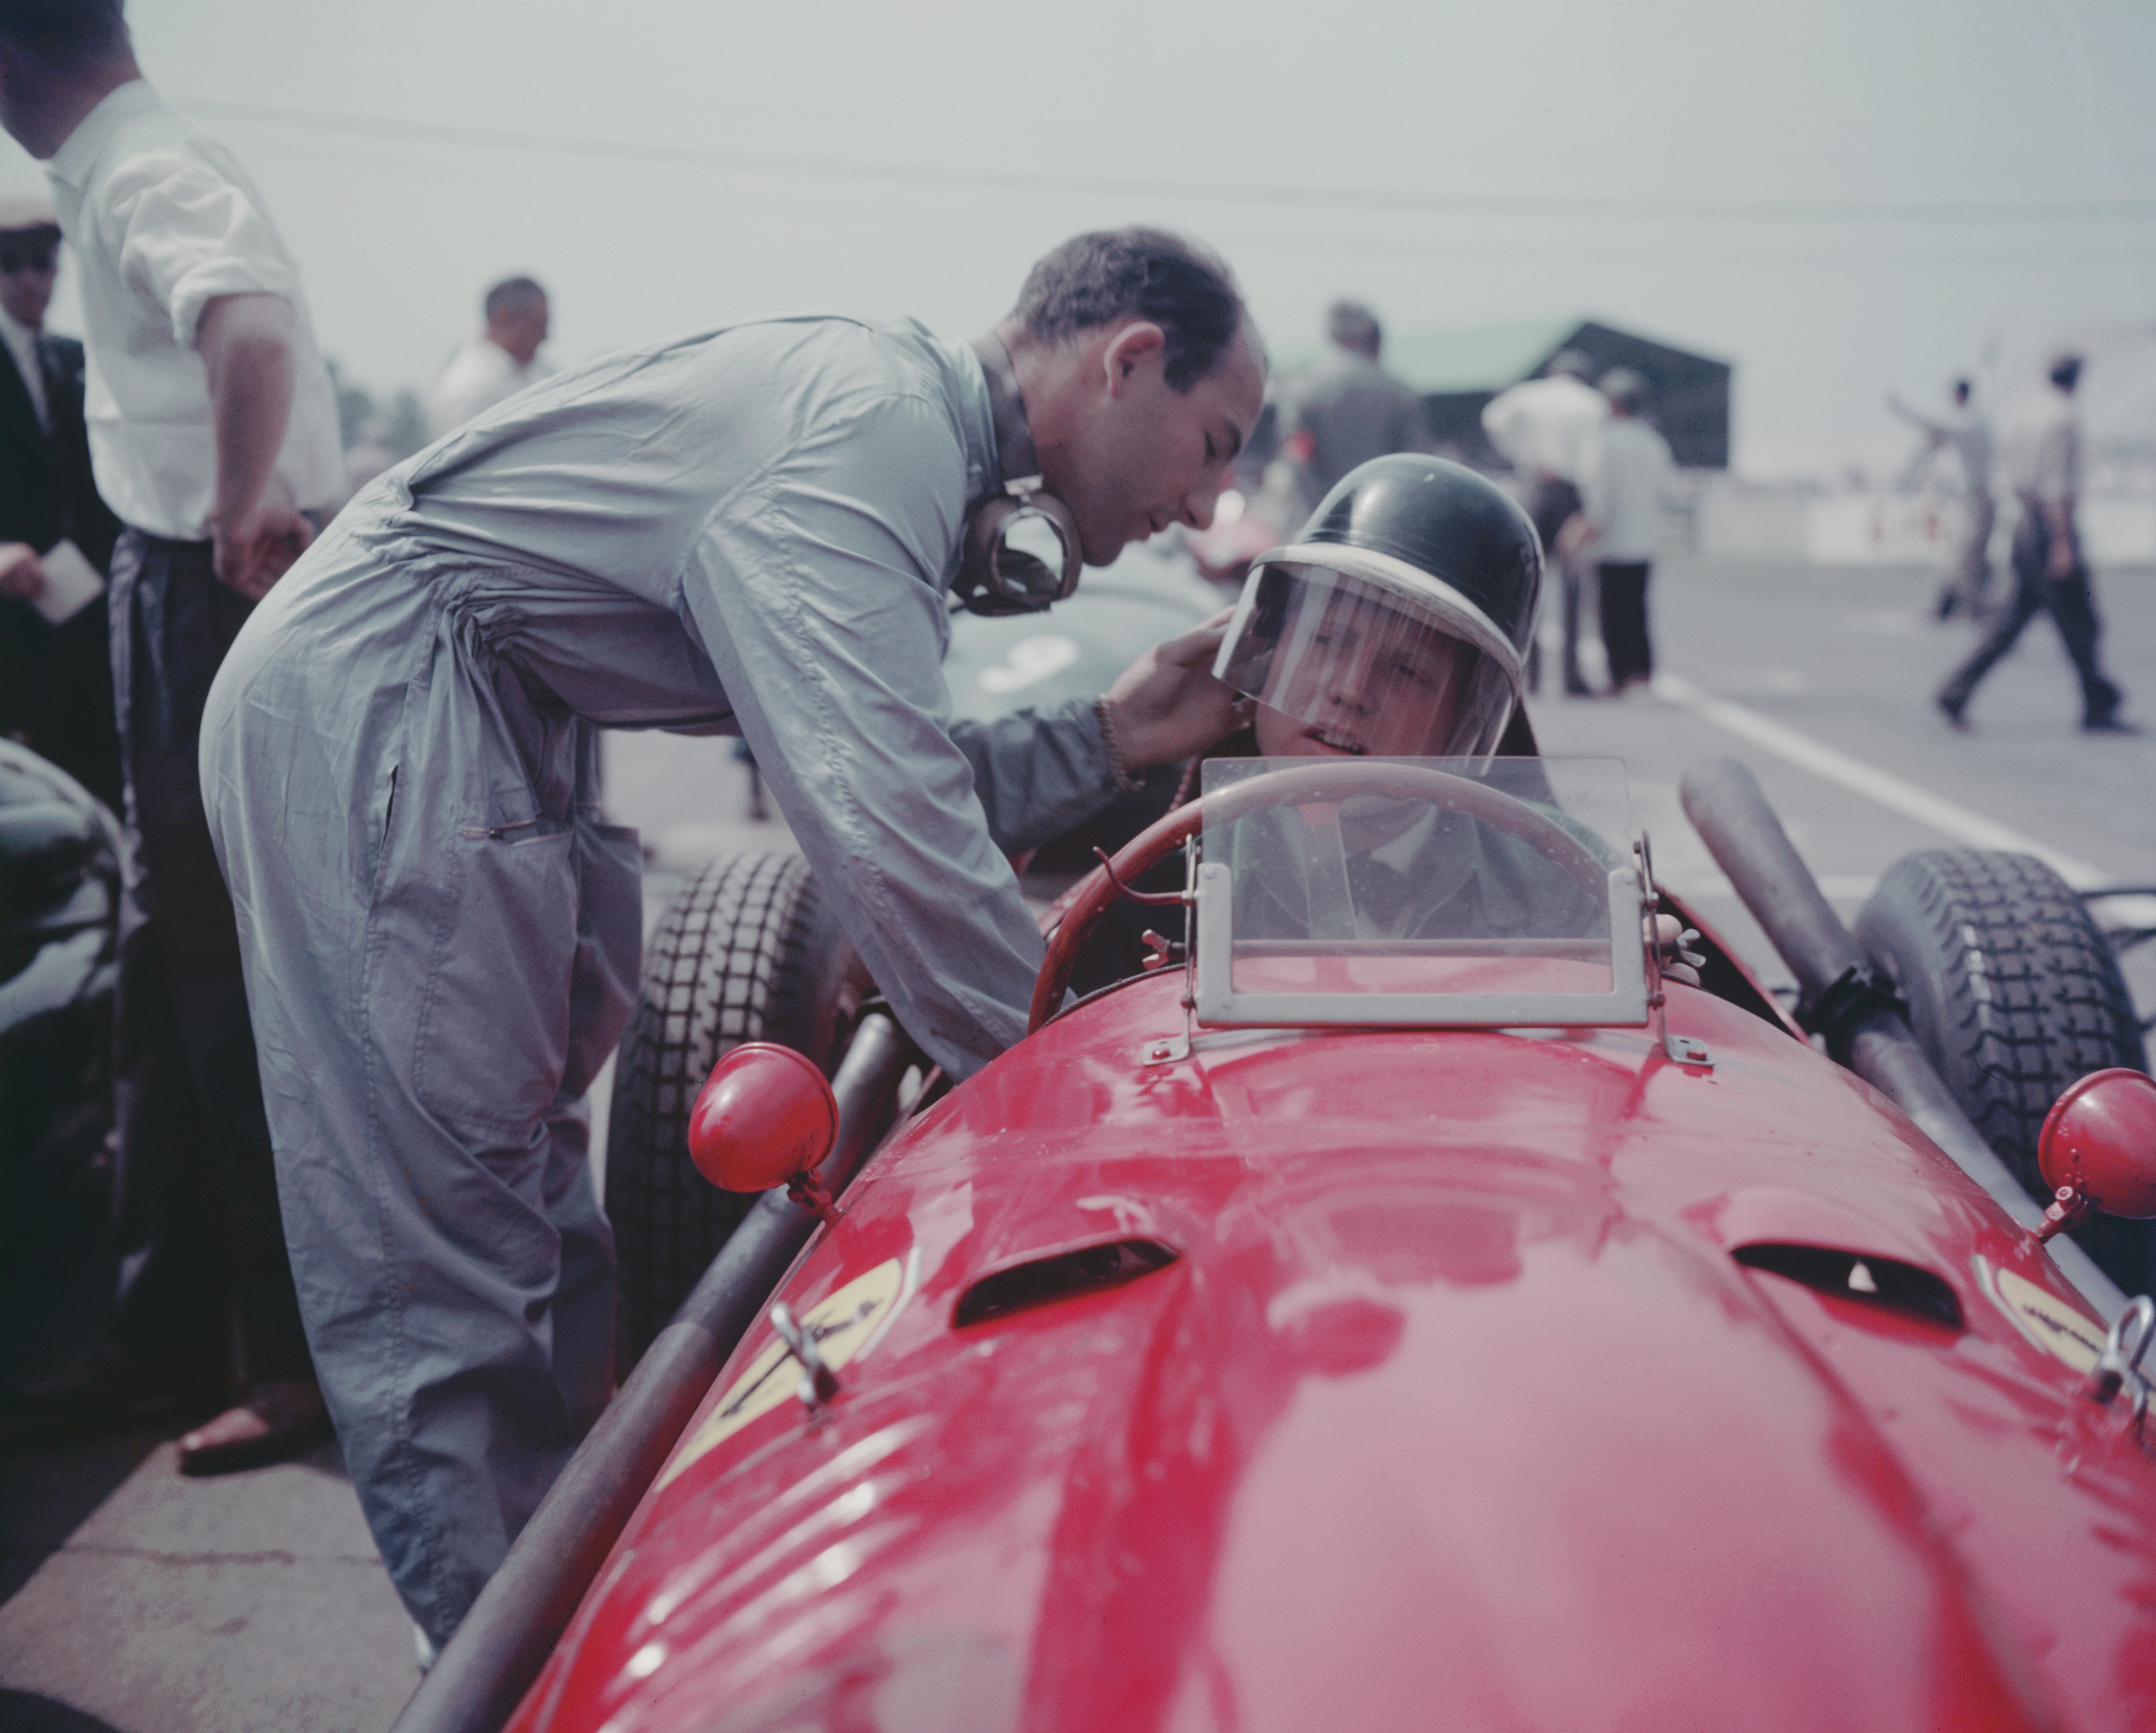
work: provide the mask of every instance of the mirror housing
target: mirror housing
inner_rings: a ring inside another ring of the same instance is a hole
[[[752,1042],[735,1046],[716,1064],[691,1109],[688,1130],[689,1151],[699,1171],[720,1189],[737,1192],[764,1192],[811,1174],[826,1159],[836,1140],[839,1115],[832,1088],[814,1062],[790,1048],[772,1043]]]
[[[2055,1191],[2040,1237],[2046,1240],[2094,1211],[2130,1219],[2156,1218],[2156,1079],[2131,1069],[2111,1068],[2088,1074],[2067,1088],[2050,1111],[2038,1136],[2038,1163],[2043,1179]]]

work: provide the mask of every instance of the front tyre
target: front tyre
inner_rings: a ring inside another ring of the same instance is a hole
[[[1906,856],[1887,872],[1854,928],[1873,962],[1891,974],[1910,1007],[1912,1027],[1925,1052],[1970,1119],[2037,1201],[2051,1201],[2036,1165],[2036,1139],[2046,1115],[2065,1088],[2087,1073],[2113,1066],[2145,1070],[2146,1058],[2133,1005],[2114,954],[2075,892],[2047,866],[2028,856],[1961,847]],[[2128,1295],[2156,1289],[2156,1225],[2099,1216],[2072,1234]]]
[[[696,1097],[716,1060],[742,1041],[777,1041],[805,1054],[829,1076],[835,1072],[867,988],[866,976],[802,858],[795,855],[758,851],[719,858],[706,865],[672,900],[649,948],[639,1003],[619,1047],[609,1122],[605,1196],[619,1260],[616,1359],[624,1375],[669,1320],[756,1198],[719,1190],[698,1173],[687,1151],[687,1119]]]

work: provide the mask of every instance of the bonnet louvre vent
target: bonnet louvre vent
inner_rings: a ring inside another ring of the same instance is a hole
[[[1077,1248],[1014,1266],[983,1278],[967,1290],[957,1303],[953,1322],[958,1329],[1128,1283],[1169,1265],[1178,1255],[1174,1249],[1154,1240],[1132,1238]]]
[[[1959,1302],[1951,1287],[1939,1277],[1915,1265],[1876,1256],[1812,1246],[1769,1242],[1746,1245],[1732,1254],[1739,1263],[1777,1273],[1825,1294],[1916,1316],[1958,1329],[1964,1323]]]

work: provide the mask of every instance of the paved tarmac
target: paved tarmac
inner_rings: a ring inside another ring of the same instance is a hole
[[[1532,710],[1546,752],[1623,758],[1637,823],[1651,831],[1658,868],[1775,979],[1784,975],[1682,818],[1676,788],[1687,764],[1726,753],[1751,764],[1833,901],[1852,913],[1881,872],[1903,852],[1951,843],[2037,847],[2072,873],[2156,886],[2156,737],[2082,737],[2071,671],[2048,623],[2039,621],[1975,698],[1967,735],[1948,729],[1929,696],[1972,640],[1968,627],[1932,623],[1930,575],[1675,562],[1657,573],[1652,599],[1662,687],[1618,702],[1543,699]],[[160,1432],[0,1458],[0,1730],[121,1729],[121,1733],[372,1733],[388,1725],[416,1682],[409,1627],[381,1573],[332,1445],[303,1462],[217,1482],[182,1481],[170,1459],[177,1422]],[[608,796],[615,817],[642,826],[654,855],[647,911],[703,858],[739,846],[786,846],[783,826],[744,821],[742,774],[726,742],[619,736],[608,743]],[[2134,713],[2156,726],[2156,572],[2112,572],[2099,577],[2108,662]],[[2155,944],[2129,969],[2144,1016],[2156,1007]]]

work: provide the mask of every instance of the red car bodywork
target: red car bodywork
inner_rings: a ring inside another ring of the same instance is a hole
[[[1650,1031],[1216,1033],[1173,1064],[1143,1057],[1184,1026],[1173,976],[1141,980],[1069,1012],[900,1131],[856,1183],[781,1290],[795,1314],[894,1261],[898,1288],[819,1413],[786,1396],[707,1448],[696,1433],[773,1337],[752,1331],[624,1536],[512,1726],[653,1733],[767,1729],[1942,1729],[2156,1727],[2156,1469],[2122,1412],[2085,1399],[2079,1360],[2097,1327],[2036,1246],[1878,1094],[1769,1022],[1684,985],[1669,988],[1671,1031],[1707,1043],[1711,1069],[1672,1062]],[[964,1325],[957,1309],[986,1277],[1058,1253],[1120,1240],[1173,1248],[1173,1262]],[[1816,1247],[1929,1275],[1947,1316],[1889,1304],[1854,1275],[1837,1290],[1753,1266],[1751,1247]],[[2010,1318],[2000,1284],[2045,1304]]]

